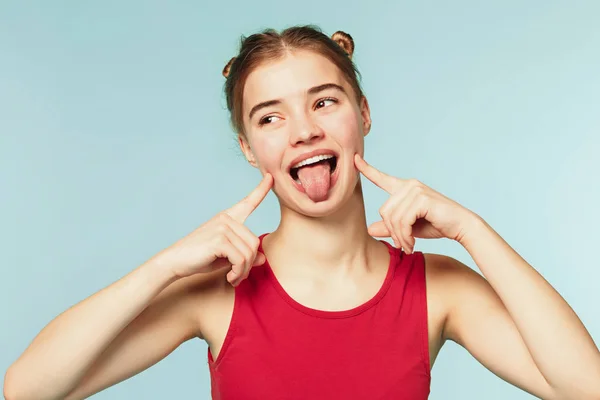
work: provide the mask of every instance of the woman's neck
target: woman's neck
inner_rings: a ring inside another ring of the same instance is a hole
[[[276,261],[276,265],[285,265],[295,269],[299,268],[310,274],[313,272],[321,275],[325,272],[345,273],[352,270],[369,268],[367,261],[381,244],[371,237],[367,232],[365,209],[361,185],[358,184],[353,194],[339,210],[329,216],[320,218],[308,217],[288,209],[282,209],[281,223],[275,231],[266,237],[263,243],[263,247],[270,262]]]

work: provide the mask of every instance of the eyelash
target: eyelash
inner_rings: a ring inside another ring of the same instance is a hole
[[[334,98],[330,97],[325,97],[327,98],[322,98],[318,100],[315,104],[316,105],[322,102],[327,101],[331,101],[335,104],[338,103],[338,100]],[[269,115],[260,119],[258,124],[260,125],[258,126],[263,126],[270,123],[264,121],[270,118],[275,117],[274,115]]]
[[[325,97],[327,98],[323,98],[317,101],[316,104],[318,104],[325,101],[331,101],[335,104],[338,103],[338,100],[334,98],[330,97]]]

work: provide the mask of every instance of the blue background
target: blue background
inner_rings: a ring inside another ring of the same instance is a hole
[[[600,192],[598,150],[600,146],[600,1],[429,1],[388,3],[380,0],[351,2],[235,0],[224,3],[138,1],[68,2],[1,2],[0,7],[0,365],[1,376],[39,331],[59,313],[116,280],[223,209],[238,201],[256,185],[260,175],[242,158],[229,125],[222,88],[221,68],[236,54],[239,36],[264,28],[316,23],[329,34],[341,28],[356,40],[355,59],[363,75],[363,85],[370,102],[374,124],[366,143],[366,158],[383,171],[401,177],[415,177],[481,215],[559,290],[585,323],[597,343],[600,338],[598,240]],[[94,396],[98,399],[210,398],[205,343],[197,340],[186,343],[157,365],[131,379]],[[448,342],[434,367],[431,399],[526,399],[533,398],[495,377],[457,345]],[[271,194],[247,222],[256,234],[275,229],[279,217],[276,198]],[[417,241],[417,250],[447,254],[476,267],[464,249],[452,241]],[[387,195],[369,183],[364,184],[369,223],[375,221]]]

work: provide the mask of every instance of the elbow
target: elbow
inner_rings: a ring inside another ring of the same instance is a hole
[[[13,364],[5,373],[3,389],[3,395],[5,400],[54,400],[65,399],[66,394],[50,391],[47,386],[33,384],[31,376],[22,369],[16,369]]]
[[[11,366],[7,371],[4,378],[3,395],[5,400],[28,400],[32,399],[40,400],[44,398],[35,393],[32,393],[31,386],[24,382],[21,375]]]
[[[11,368],[9,368],[6,373],[4,378],[3,391],[3,395],[5,400],[18,400],[19,398],[14,385],[14,381],[12,377],[13,373],[11,372]]]
[[[32,397],[29,393],[28,394],[26,388],[28,386],[19,381],[20,379],[19,374],[15,372],[15,368],[11,366],[6,372],[4,379],[3,394],[5,400],[28,400],[32,398]]]

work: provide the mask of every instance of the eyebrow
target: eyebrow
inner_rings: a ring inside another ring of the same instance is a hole
[[[341,91],[342,93],[346,93],[345,89],[340,85],[333,83],[326,83],[321,85],[315,86],[307,90],[307,94],[313,95],[326,90],[331,89],[335,89]],[[262,109],[275,105],[278,105],[282,103],[282,100],[278,99],[270,100],[259,103],[252,108],[249,114],[249,119],[252,119],[253,115]]]

